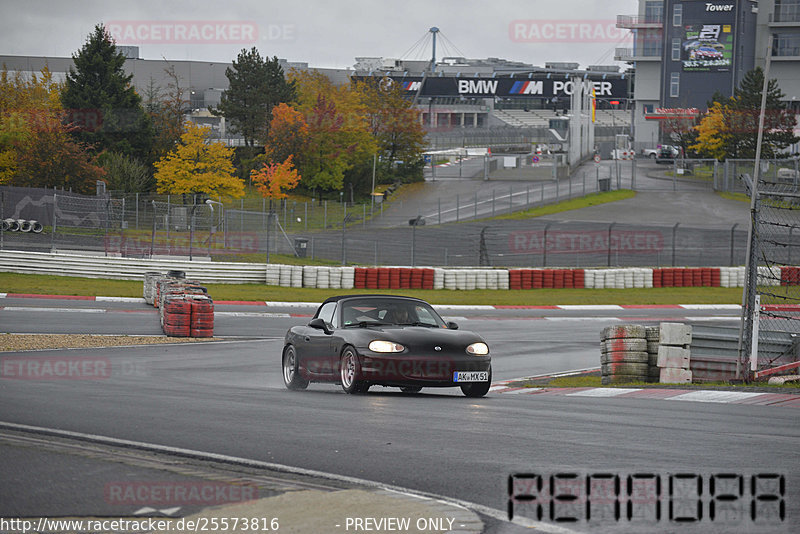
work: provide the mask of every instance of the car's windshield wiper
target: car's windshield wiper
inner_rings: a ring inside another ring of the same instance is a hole
[[[360,321],[360,322],[348,324],[344,327],[358,327],[362,328],[370,326],[383,326],[391,324],[387,323],[375,321]]]
[[[438,328],[438,325],[434,324],[421,322],[417,321],[418,322],[406,323],[398,323],[399,326],[420,326],[434,328]]]

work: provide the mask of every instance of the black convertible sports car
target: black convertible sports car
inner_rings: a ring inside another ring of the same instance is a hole
[[[305,389],[310,382],[337,382],[348,393],[364,393],[373,385],[399,387],[403,392],[416,393],[424,387],[459,387],[467,397],[481,397],[487,393],[491,384],[492,372],[488,346],[478,334],[459,330],[455,323],[446,323],[428,303],[414,298],[380,295],[352,295],[328,298],[318,309],[314,317],[307,325],[292,327],[286,334],[282,360],[284,382],[289,390]]]

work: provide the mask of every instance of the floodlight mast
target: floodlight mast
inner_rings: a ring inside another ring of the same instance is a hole
[[[438,27],[432,27],[428,30],[432,35],[432,49],[431,68],[431,72],[435,74],[436,68],[436,41],[438,32],[440,31]]]

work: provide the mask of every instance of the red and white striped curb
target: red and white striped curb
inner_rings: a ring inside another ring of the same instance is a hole
[[[495,384],[489,392],[502,394],[557,396],[602,398],[627,398],[698,402],[703,403],[738,404],[800,408],[800,394],[747,392],[710,390],[686,390],[659,388],[550,388],[545,387],[513,388],[503,384]]]

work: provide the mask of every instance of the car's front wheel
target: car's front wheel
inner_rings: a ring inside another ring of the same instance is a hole
[[[492,376],[491,366],[488,374],[488,380],[484,382],[465,383],[460,386],[462,391],[465,396],[474,398],[486,396],[491,386]]]
[[[340,374],[341,384],[344,391],[349,394],[363,393],[367,391],[369,386],[362,378],[360,363],[357,355],[355,351],[352,347],[346,347],[342,353],[340,364]]]
[[[282,361],[283,375],[285,386],[291,390],[298,390],[307,389],[309,382],[300,377],[299,368],[299,364],[295,349],[292,345],[288,345],[284,350]]]

